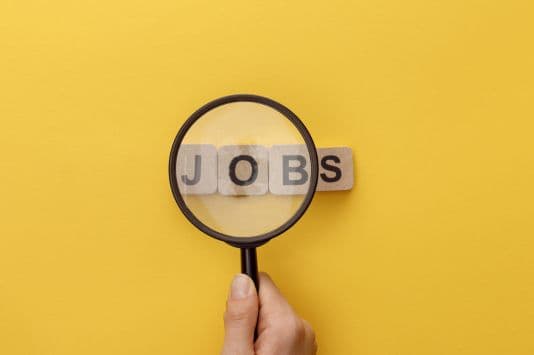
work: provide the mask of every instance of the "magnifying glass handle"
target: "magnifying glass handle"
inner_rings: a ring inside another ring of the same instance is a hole
[[[241,272],[249,276],[253,281],[256,287],[256,290],[259,290],[258,270],[257,259],[256,248],[241,248]]]
[[[249,276],[253,281],[257,291],[259,290],[258,267],[257,263],[257,259],[256,248],[241,248],[241,272]],[[254,334],[254,342],[258,337],[258,333],[256,327]]]

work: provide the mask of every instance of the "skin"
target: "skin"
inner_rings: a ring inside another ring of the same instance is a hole
[[[258,295],[251,279],[247,276],[242,274],[236,275],[231,286],[224,318],[225,328],[225,337],[221,355],[314,355],[318,351],[314,333],[309,323],[299,317],[285,299],[268,275],[261,272],[259,276],[261,286]],[[258,325],[258,338],[254,343],[254,332],[257,319]]]

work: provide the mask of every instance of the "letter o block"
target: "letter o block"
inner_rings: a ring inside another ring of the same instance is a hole
[[[257,145],[230,145],[220,147],[218,154],[218,188],[220,193],[224,195],[262,195],[268,192],[268,164],[269,154],[267,148]]]

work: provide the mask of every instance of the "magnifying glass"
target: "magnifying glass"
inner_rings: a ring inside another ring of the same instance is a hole
[[[172,192],[181,211],[190,222],[207,235],[241,249],[241,271],[251,277],[258,289],[258,272],[256,248],[292,227],[302,216],[310,204],[315,192],[318,175],[318,162],[316,149],[313,140],[302,121],[291,111],[280,103],[265,97],[244,94],[223,97],[208,103],[192,114],[178,132],[171,149],[169,164],[169,175]]]

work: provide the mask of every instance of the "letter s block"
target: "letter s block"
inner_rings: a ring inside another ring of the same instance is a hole
[[[306,194],[309,188],[309,181],[310,171],[309,156],[306,145],[273,145],[270,152],[269,167],[269,188],[271,193],[281,195],[297,195]]]
[[[214,145],[196,144],[182,144],[179,149],[178,154],[176,168],[176,178],[180,192],[185,195],[190,194],[211,194],[217,192],[217,151]]]
[[[317,148],[319,167],[319,174],[318,178],[317,191],[327,191],[350,190],[353,186],[354,174],[353,169],[352,150],[348,147],[334,147],[330,148]]]
[[[229,145],[220,147],[218,154],[218,184],[219,192],[224,195],[264,195],[268,190],[268,148],[257,145]]]

